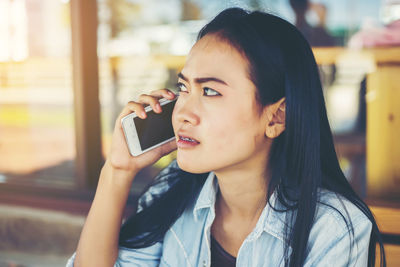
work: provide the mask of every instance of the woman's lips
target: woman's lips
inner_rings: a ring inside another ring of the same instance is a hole
[[[182,135],[178,135],[177,146],[182,149],[188,148],[192,148],[200,144],[200,142],[195,139],[191,137]]]

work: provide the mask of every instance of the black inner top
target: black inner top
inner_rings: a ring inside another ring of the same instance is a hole
[[[211,267],[235,267],[236,263],[236,258],[234,257],[224,250],[222,246],[216,241],[212,235],[211,236]]]

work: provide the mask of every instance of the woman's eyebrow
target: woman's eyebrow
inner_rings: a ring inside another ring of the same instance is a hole
[[[195,83],[199,83],[198,84],[207,82],[212,81],[223,84],[228,86],[228,84],[224,81],[218,78],[214,77],[203,77],[199,78],[195,78],[194,81]],[[178,77],[188,82],[188,78],[187,78],[180,72],[179,74],[178,72]]]

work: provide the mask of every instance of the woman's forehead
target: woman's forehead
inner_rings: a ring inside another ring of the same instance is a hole
[[[232,54],[239,53],[235,47],[231,45],[231,43],[226,39],[216,34],[208,34],[204,36],[194,44],[189,54],[198,53],[230,53]]]
[[[247,61],[237,49],[221,38],[211,35],[206,35],[198,41],[196,43],[192,48],[187,57],[185,65],[182,72],[186,77],[193,78],[192,76],[216,74],[227,76],[238,75],[243,74],[247,76]]]

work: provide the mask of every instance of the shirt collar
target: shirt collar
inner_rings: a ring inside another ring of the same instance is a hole
[[[264,231],[272,235],[277,238],[283,242],[285,241],[284,232],[286,223],[285,223],[287,212],[283,212],[277,211],[272,208],[273,207],[278,210],[284,210],[284,206],[278,202],[276,190],[270,197],[269,203],[265,206],[255,227],[254,231],[250,234],[249,238],[252,239],[258,238],[261,234]],[[210,172],[201,190],[198,198],[193,209],[193,214],[196,222],[198,220],[199,212],[204,209],[209,209],[209,211],[214,212],[214,207],[218,190],[218,181],[215,176],[214,172]]]
[[[218,191],[218,182],[213,172],[210,172],[201,190],[196,202],[193,212],[194,217],[197,222],[197,220],[199,215],[199,211],[206,208],[214,209],[214,205],[216,200],[216,196]]]
[[[253,231],[256,239],[261,233],[257,228],[262,230],[272,235],[277,238],[283,242],[285,242],[285,235],[284,230],[288,227],[286,221],[286,216],[289,216],[288,211],[282,211],[286,209],[280,202],[277,197],[277,193],[278,192],[274,191],[264,209],[262,213],[256,226],[256,231]]]

